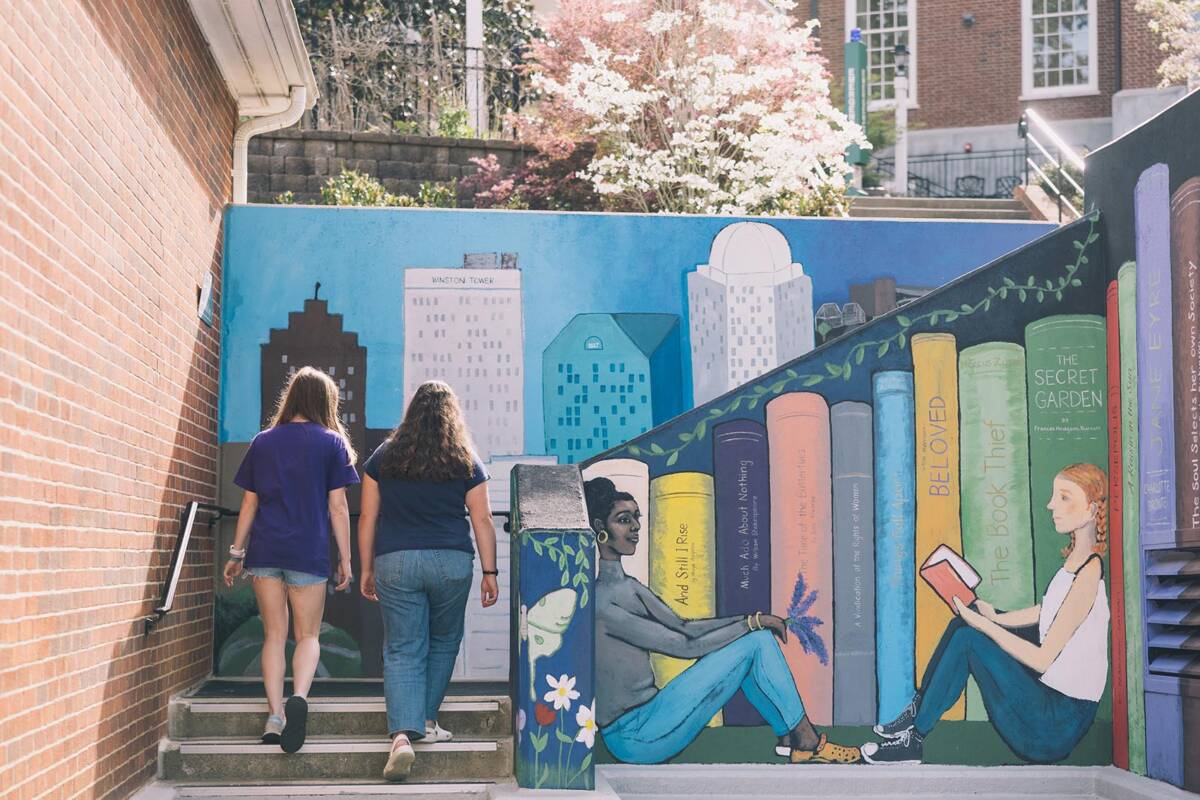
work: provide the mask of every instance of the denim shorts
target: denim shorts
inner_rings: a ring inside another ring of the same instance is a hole
[[[247,568],[246,572],[255,577],[280,580],[291,586],[306,586],[313,585],[327,581],[327,577],[300,571],[266,567],[259,567],[255,568]]]

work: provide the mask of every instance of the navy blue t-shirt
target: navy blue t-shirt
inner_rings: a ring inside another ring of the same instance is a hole
[[[475,456],[472,478],[441,482],[408,480],[381,477],[380,464],[383,455],[391,443],[385,441],[364,463],[363,472],[379,483],[380,507],[376,528],[375,553],[379,555],[400,550],[452,549],[474,554],[465,499],[467,492],[487,480],[488,476],[482,462]]]
[[[331,529],[328,505],[328,492],[359,481],[344,441],[336,432],[312,422],[284,423],[260,432],[253,440],[234,479],[235,485],[257,494],[258,502],[244,564],[247,568],[261,567],[293,570],[329,577],[331,570],[329,554]]]

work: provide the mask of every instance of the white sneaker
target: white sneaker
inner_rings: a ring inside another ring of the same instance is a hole
[[[427,726],[425,730],[425,737],[424,741],[429,742],[442,742],[449,741],[454,737],[452,733],[442,728],[436,721],[432,727]]]
[[[415,760],[415,753],[406,735],[400,734],[393,738],[390,753],[383,774],[384,780],[395,781],[404,779],[409,773]]]

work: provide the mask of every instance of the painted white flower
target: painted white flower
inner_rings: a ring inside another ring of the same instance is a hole
[[[595,719],[595,699],[590,706],[579,705],[576,715],[576,721],[579,727],[575,741],[584,743],[588,749],[593,749],[597,727]]]
[[[518,709],[517,722],[518,722],[517,729],[517,742],[520,746],[527,720],[527,715],[524,708]]]
[[[573,701],[580,697],[580,693],[574,689],[577,678],[563,674],[557,680],[551,675],[546,676],[547,682],[552,689],[544,695],[544,702],[552,704],[555,710],[569,710]]]

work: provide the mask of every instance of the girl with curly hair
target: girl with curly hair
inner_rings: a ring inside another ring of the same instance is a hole
[[[924,739],[964,690],[969,675],[976,678],[989,718],[1001,737],[1018,756],[1034,763],[1052,763],[1068,756],[1092,724],[1107,681],[1109,608],[1103,577],[1102,555],[1107,551],[1107,477],[1103,470],[1091,464],[1072,464],[1057,473],[1048,507],[1059,534],[1070,536],[1070,544],[1061,551],[1066,561],[1049,584],[1040,605],[1003,613],[981,599],[968,607],[955,597],[956,618],[948,626],[927,667],[921,689],[897,719],[874,729],[886,741],[862,745],[863,758],[870,763],[921,763]]]
[[[432,380],[418,387],[400,424],[365,463],[358,540],[362,571],[360,589],[365,598],[381,603],[384,623],[384,689],[392,746],[383,776],[390,781],[405,778],[415,760],[412,740],[447,741],[453,734],[441,728],[436,717],[450,680],[464,632],[465,609],[472,580],[474,549],[470,534],[473,528],[482,567],[481,602],[485,608],[497,602],[496,540],[486,483],[488,476],[472,445],[459,403],[450,385]]]

